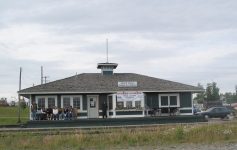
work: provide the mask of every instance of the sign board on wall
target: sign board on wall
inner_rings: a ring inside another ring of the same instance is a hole
[[[117,101],[142,101],[144,98],[144,94],[142,92],[138,91],[127,91],[123,92],[117,92]]]
[[[122,82],[118,82],[118,87],[137,87],[137,81],[124,81]]]

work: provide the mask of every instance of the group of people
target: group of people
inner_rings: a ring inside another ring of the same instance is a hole
[[[48,109],[42,108],[38,108],[37,110],[37,104],[32,104],[31,109],[31,113],[33,121],[34,120],[69,120],[76,119],[77,117],[77,112],[78,112],[77,108],[72,108],[72,106],[63,108],[57,108],[56,106],[47,108]]]
[[[31,106],[31,114],[32,120],[70,120],[75,119],[77,118],[77,114],[78,112],[77,108],[72,108],[72,106],[63,108],[57,108],[56,106],[47,108],[48,109],[42,108],[37,108],[37,104],[35,103],[34,102]],[[106,103],[104,102],[102,106],[102,114],[103,118],[107,118],[107,110],[108,108]]]

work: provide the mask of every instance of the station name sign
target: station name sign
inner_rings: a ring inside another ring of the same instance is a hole
[[[118,82],[118,87],[137,87],[137,81],[125,81],[123,82]]]

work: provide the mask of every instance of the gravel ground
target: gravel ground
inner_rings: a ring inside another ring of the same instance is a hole
[[[237,150],[237,142],[235,143],[231,143],[215,144],[185,144],[173,145],[157,147],[147,147],[149,146],[143,147],[134,147],[122,149],[123,150]],[[116,149],[114,150],[118,150],[120,149]]]
[[[171,146],[158,148],[155,148],[155,150],[237,150],[237,143],[229,143],[227,144],[208,144],[210,145],[204,144],[184,144]]]

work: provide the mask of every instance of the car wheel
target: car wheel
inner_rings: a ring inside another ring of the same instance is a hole
[[[209,116],[208,115],[204,115],[205,120],[206,119],[209,119]]]

